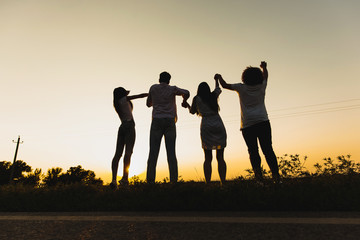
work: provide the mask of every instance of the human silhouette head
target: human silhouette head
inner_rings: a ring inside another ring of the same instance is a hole
[[[159,82],[161,83],[163,82],[169,84],[171,77],[171,75],[167,72],[165,71],[160,74]]]
[[[217,112],[219,111],[219,106],[217,100],[217,96],[211,92],[209,85],[205,82],[201,82],[198,87],[197,94],[197,96],[201,98],[211,109]]]
[[[211,92],[209,85],[205,82],[201,82],[198,87],[197,94],[198,96],[202,97],[209,96]]]
[[[263,73],[260,68],[250,66],[245,69],[242,74],[242,81],[247,85],[253,86],[259,84],[261,84],[263,81],[264,80]]]
[[[123,97],[128,95],[130,91],[125,90],[123,87],[117,87],[119,88],[115,88],[113,92],[114,99],[119,99]]]
[[[120,111],[119,100],[122,98],[128,95],[130,91],[126,90],[122,87],[117,87],[119,88],[115,88],[113,92],[113,105],[117,113],[119,113],[121,110]],[[131,101],[129,101],[131,107],[132,109],[133,105]]]

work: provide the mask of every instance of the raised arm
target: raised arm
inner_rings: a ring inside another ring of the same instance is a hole
[[[230,86],[232,85],[225,82],[225,81],[220,74],[215,74],[214,79],[219,81],[220,84],[223,88],[227,89],[232,90],[234,89]]]
[[[262,67],[264,80],[267,80],[268,79],[268,75],[267,64],[265,61],[262,61],[260,65],[261,69]]]
[[[214,77],[215,81],[215,88],[219,88],[219,79]]]
[[[141,98],[147,97],[149,94],[147,93],[143,93],[141,94],[129,96],[127,96],[127,99],[130,100]]]

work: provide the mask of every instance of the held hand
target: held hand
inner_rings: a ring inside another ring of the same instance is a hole
[[[217,74],[219,73],[215,74],[214,79],[217,80],[221,80],[222,78],[221,74]]]
[[[186,108],[190,108],[190,106],[186,100],[184,100],[181,105],[182,105],[182,107]]]
[[[266,69],[267,65],[267,62],[263,61],[262,61],[260,65],[260,66],[262,69]]]

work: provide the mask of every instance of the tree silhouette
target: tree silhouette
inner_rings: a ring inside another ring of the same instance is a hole
[[[90,170],[86,170],[82,168],[83,167],[79,165],[76,167],[70,167],[67,171],[66,173],[62,173],[62,168],[56,167],[58,168],[53,168],[48,170],[47,174],[44,178],[43,182],[45,186],[54,186],[60,184],[72,184],[76,183],[89,184],[103,184],[103,182],[100,178],[96,178],[94,172]]]
[[[26,176],[19,179],[18,178],[18,183],[21,183],[25,185],[38,186],[40,186],[40,184],[42,176],[42,170],[37,168],[32,172],[32,171],[26,175]]]
[[[9,182],[11,166],[12,166],[11,162],[3,161],[1,162],[0,163],[0,183],[1,185],[6,184]]]
[[[15,183],[20,183],[28,185],[32,185],[34,186],[39,185],[41,178],[41,169],[36,169],[33,173],[31,166],[30,166],[25,162],[21,160],[17,160],[14,166],[14,170],[13,179]],[[7,184],[9,183],[10,174],[12,165],[12,163],[7,161],[3,161],[1,162],[0,163],[0,185]]]
[[[72,184],[76,183],[87,184],[95,184],[102,185],[103,181],[99,178],[96,178],[94,171],[84,169],[79,165],[75,167],[70,167],[66,173],[62,173],[63,169],[59,167],[52,168],[48,170],[46,175],[42,174],[42,169],[36,169],[33,171],[31,167],[25,162],[21,160],[15,161],[13,179],[15,184],[22,184],[32,186],[40,186],[41,181],[44,186],[55,186],[59,184]],[[12,163],[7,161],[2,161],[0,164],[0,185],[8,184],[9,182],[10,175]]]
[[[53,186],[57,185],[60,181],[60,175],[62,171],[62,168],[56,167],[57,168],[52,168],[47,171],[47,175],[44,177],[43,181],[44,185],[49,186]]]
[[[60,181],[65,184],[79,183],[90,184],[101,184],[104,182],[100,179],[95,178],[95,173],[92,171],[83,169],[82,166],[78,165],[77,167],[70,167],[70,168],[66,173],[61,175],[60,177]]]

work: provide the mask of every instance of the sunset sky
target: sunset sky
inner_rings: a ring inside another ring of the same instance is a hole
[[[291,1],[227,0],[223,1],[207,0],[154,0],[150,1],[92,0],[0,0],[0,161],[13,161],[16,144],[12,142],[19,134],[23,143],[19,148],[18,159],[26,162],[34,168],[41,168],[44,172],[53,167],[61,167],[66,171],[69,167],[79,165],[94,172],[106,182],[110,182],[111,172],[111,162],[115,149],[117,131],[120,121],[112,106],[112,90],[120,85],[134,94],[148,92],[151,85],[158,82],[160,72],[167,71],[172,75],[171,84],[190,90],[192,99],[199,83],[206,80],[213,89],[213,75],[220,72],[228,83],[240,83],[242,71],[249,65],[258,66],[263,60],[268,62],[269,80],[266,97],[266,104],[272,127],[274,150],[278,157],[288,154],[308,155],[308,160],[305,166],[309,168],[326,157],[351,154],[353,160],[360,162],[360,83],[359,79],[360,59],[360,2],[356,0],[317,0]],[[189,114],[187,110],[182,109],[178,98],[177,151],[179,174],[185,180],[203,180],[203,154],[200,138],[200,118]],[[224,89],[219,99],[220,111],[228,135],[225,159],[228,169],[227,178],[236,178],[250,167],[247,150],[240,131],[240,107],[237,93]],[[133,113],[136,124],[137,137],[130,167],[130,176],[139,175],[143,178],[147,161],[152,108],[147,108],[144,99],[133,100],[134,108]],[[168,176],[166,154],[163,141],[158,162],[157,181]],[[215,159],[213,165],[213,179],[218,179],[217,164]],[[119,171],[121,176],[123,163],[121,159]],[[262,156],[264,166],[268,166]]]

